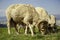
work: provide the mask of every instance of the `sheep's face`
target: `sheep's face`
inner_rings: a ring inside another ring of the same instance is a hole
[[[46,32],[46,25],[43,24],[45,23],[41,23],[39,26],[40,31],[43,36]]]
[[[41,33],[42,35],[46,34],[47,26],[48,25],[44,24],[43,25],[41,28]]]

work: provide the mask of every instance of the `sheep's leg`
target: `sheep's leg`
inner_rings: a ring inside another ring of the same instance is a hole
[[[20,27],[18,27],[18,31],[20,34]]]
[[[27,35],[27,30],[29,23],[28,24],[28,19],[27,15],[24,19],[24,21],[23,21],[26,25],[25,31],[25,35]]]
[[[29,24],[29,20],[28,22],[29,19],[27,15],[24,19],[24,21],[23,21],[26,25],[25,31],[25,35],[27,35],[27,31]]]
[[[20,28],[22,27],[18,24],[17,23],[17,27],[19,34],[20,32]]]
[[[16,24],[15,23],[15,29],[18,36],[19,34],[18,29]]]
[[[32,37],[34,34],[33,29],[33,25],[29,25],[29,26],[31,33]]]
[[[10,34],[10,21],[8,21],[7,24],[8,30],[8,34]]]
[[[41,30],[40,28],[41,32],[41,34],[44,35],[45,31],[45,29],[43,27],[43,23],[41,23],[41,28],[40,26]]]
[[[27,35],[27,27],[29,27],[31,32],[32,37],[34,35],[32,27],[32,24],[31,26],[29,22],[30,18],[29,15],[24,18],[24,22],[26,25],[26,30],[25,31]]]
[[[28,27],[26,25],[25,34],[26,36],[27,34],[27,29]]]

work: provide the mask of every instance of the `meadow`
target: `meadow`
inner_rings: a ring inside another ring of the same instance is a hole
[[[60,31],[56,32],[58,33],[53,33],[42,36],[44,35],[41,35],[36,29],[36,34],[32,37],[30,34],[26,35],[24,35],[24,31],[21,27],[20,32],[20,33],[21,34],[17,35],[14,28],[11,29],[11,35],[8,35],[7,30],[7,28],[0,28],[0,40],[60,40]],[[57,28],[60,29],[60,27]]]

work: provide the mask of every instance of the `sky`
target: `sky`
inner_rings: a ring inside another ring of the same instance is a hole
[[[0,17],[5,16],[5,11],[9,5],[14,4],[31,4],[35,7],[43,7],[46,11],[47,9],[48,14],[52,14],[56,16],[56,17],[60,17],[60,0],[0,0]]]

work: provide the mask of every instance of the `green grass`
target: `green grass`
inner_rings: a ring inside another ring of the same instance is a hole
[[[33,37],[29,34],[27,35],[28,36],[24,35],[24,30],[22,28],[20,31],[20,35],[18,35],[15,33],[15,29],[13,27],[11,30],[11,35],[8,35],[7,30],[7,28],[0,28],[0,40],[60,40],[60,32],[50,34],[42,36],[42,35],[37,32],[36,33]],[[59,28],[60,28],[60,27],[59,26]]]

